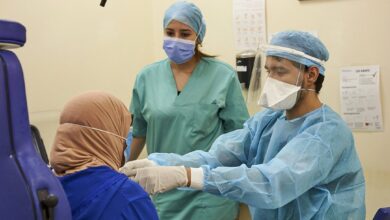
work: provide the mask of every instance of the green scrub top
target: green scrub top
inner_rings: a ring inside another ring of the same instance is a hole
[[[242,128],[244,121],[248,119],[249,115],[241,92],[241,88],[234,69],[230,66],[213,58],[202,58],[197,65],[183,90],[178,94],[170,63],[168,59],[146,66],[137,76],[133,91],[130,111],[133,115],[133,137],[146,137],[147,153],[161,152],[183,154],[196,150],[208,151],[215,139],[223,133]],[[173,190],[154,197],[160,219],[235,219],[239,208],[235,202],[199,191],[187,191]]]

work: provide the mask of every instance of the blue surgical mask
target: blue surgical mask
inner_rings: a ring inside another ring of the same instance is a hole
[[[195,41],[180,39],[178,38],[164,37],[164,41],[163,48],[165,51],[170,60],[177,64],[182,64],[188,61],[194,56],[195,52]]]

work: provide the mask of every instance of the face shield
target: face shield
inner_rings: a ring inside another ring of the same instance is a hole
[[[263,63],[262,61],[262,57],[261,52],[259,49],[256,53],[253,67],[250,79],[248,92],[247,99],[247,104],[256,103],[257,103],[258,100],[260,96],[261,88],[261,73],[262,69],[261,64]]]
[[[315,91],[311,89],[302,89],[299,83],[301,72],[301,68],[299,68],[299,72],[298,77],[295,84],[290,84],[283,82],[277,80],[272,78],[267,78],[262,93],[260,93],[256,85],[261,84],[256,82],[256,77],[253,78],[253,88],[250,90],[252,95],[251,97],[253,101],[256,100],[261,106],[277,110],[282,110],[291,109],[295,105],[300,90]],[[325,61],[319,59],[306,54],[304,52],[300,51],[290,48],[272,45],[264,45],[259,48],[258,58],[262,57],[273,56],[296,62],[303,66],[315,66],[319,69],[324,70],[324,65]]]
[[[314,66],[318,68],[320,74],[324,75],[325,69],[325,61],[309,55],[301,51],[294,49],[286,47],[271,45],[263,45],[260,47],[260,51],[267,56],[274,56],[282,58],[299,63],[305,66],[309,67]]]

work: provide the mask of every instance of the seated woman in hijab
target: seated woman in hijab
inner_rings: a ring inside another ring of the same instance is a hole
[[[74,98],[65,105],[60,117],[60,122],[51,152],[51,164],[59,178],[66,193],[72,210],[73,219],[102,219],[158,219],[156,210],[146,192],[137,184],[124,175],[117,172],[124,163],[125,137],[130,129],[131,117],[127,109],[121,101],[111,95],[100,92],[89,92]]]

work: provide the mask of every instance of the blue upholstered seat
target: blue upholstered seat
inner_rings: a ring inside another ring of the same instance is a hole
[[[373,219],[374,220],[390,220],[390,207],[385,207],[387,208],[382,208],[378,209],[378,210],[375,215]]]
[[[0,20],[0,187],[0,219],[71,219],[71,214],[68,202],[60,183],[40,157],[36,152],[33,145],[27,106],[26,95],[23,73],[21,65],[16,55],[7,49],[23,46],[26,40],[26,30],[24,26],[16,22]]]

